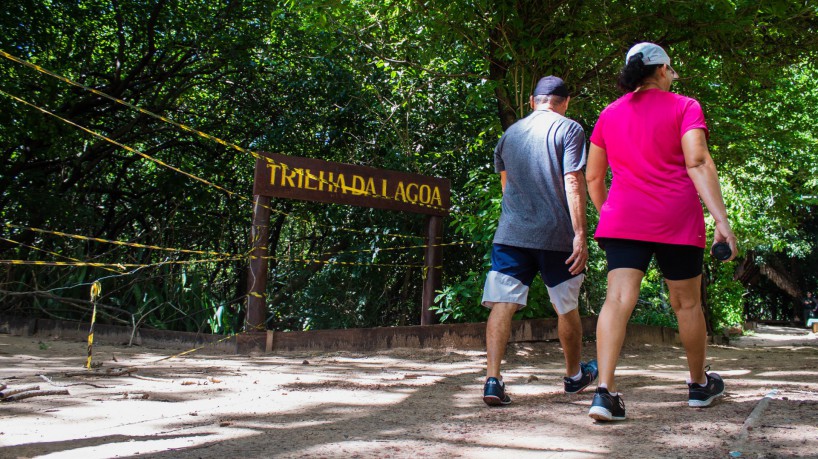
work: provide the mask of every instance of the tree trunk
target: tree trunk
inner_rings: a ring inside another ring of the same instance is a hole
[[[489,79],[495,82],[496,86],[494,91],[497,102],[498,117],[499,117],[503,131],[507,130],[517,119],[514,105],[507,92],[504,83],[508,68],[508,63],[501,61],[496,57],[497,52],[500,48],[497,43],[500,43],[503,38],[501,29],[502,25],[498,25],[490,34],[489,47],[489,56],[491,56],[489,64]]]

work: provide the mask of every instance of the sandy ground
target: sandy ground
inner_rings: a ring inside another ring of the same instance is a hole
[[[709,348],[709,364],[726,379],[727,396],[709,409],[687,408],[683,350],[670,346],[634,346],[624,349],[617,374],[629,420],[616,424],[596,423],[587,416],[592,394],[566,395],[562,392],[562,354],[557,343],[538,343],[510,346],[503,372],[514,404],[490,409],[481,401],[485,354],[476,351],[400,349],[372,354],[332,353],[297,353],[257,356],[193,355],[158,361],[173,351],[96,345],[94,354],[102,372],[135,367],[136,373],[113,377],[92,374],[65,376],[83,371],[85,344],[0,335],[0,381],[14,388],[38,383],[42,389],[67,389],[69,394],[0,403],[0,458],[41,457],[54,458],[151,457],[162,458],[299,457],[515,457],[728,458],[818,457],[818,338],[804,329],[762,326],[756,334]],[[595,352],[592,342],[583,351],[590,358]]]

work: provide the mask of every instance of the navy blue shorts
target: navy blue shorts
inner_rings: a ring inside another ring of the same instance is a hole
[[[646,272],[652,257],[655,253],[658,266],[665,279],[672,280],[685,280],[694,278],[702,274],[704,249],[696,246],[671,244],[621,239],[599,238],[599,245],[605,250],[609,271],[620,268],[630,268]]]
[[[584,278],[584,272],[577,275],[570,274],[566,260],[571,256],[571,252],[567,252],[522,248],[494,243],[491,254],[492,266],[485,283],[482,304],[487,307],[492,307],[494,303],[513,303],[518,305],[518,309],[526,305],[530,284],[539,272],[548,290],[549,296],[558,313],[564,314],[576,308],[578,304],[579,291]]]

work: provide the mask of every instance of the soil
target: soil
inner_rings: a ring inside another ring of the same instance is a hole
[[[726,380],[726,396],[707,410],[687,407],[686,364],[683,350],[675,346],[637,345],[624,348],[616,375],[627,407],[627,421],[599,424],[586,416],[592,396],[588,393],[571,396],[562,393],[562,355],[557,342],[511,345],[502,369],[513,404],[493,409],[482,404],[483,351],[399,349],[368,354],[346,353],[295,353],[248,356],[207,355],[206,350],[164,360],[171,350],[96,345],[94,355],[101,368],[85,371],[85,343],[0,335],[0,381],[11,389],[38,384],[42,390],[68,389],[69,395],[52,395],[0,403],[0,458],[80,458],[136,457],[169,458],[403,457],[716,458],[818,457],[818,337],[804,329],[763,326],[754,334],[708,349],[708,363]],[[596,354],[592,342],[583,349],[586,357]]]

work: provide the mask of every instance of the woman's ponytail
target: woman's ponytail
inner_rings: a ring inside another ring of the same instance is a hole
[[[652,75],[661,64],[657,65],[645,65],[642,60],[644,54],[640,52],[633,55],[620,72],[617,84],[620,89],[625,92],[631,92],[640,86],[646,78]]]

